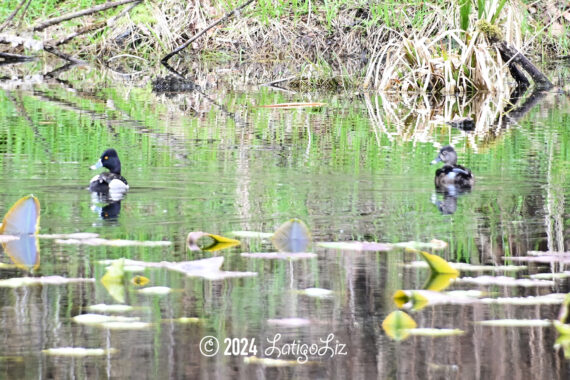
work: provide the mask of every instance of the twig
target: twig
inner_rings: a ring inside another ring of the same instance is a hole
[[[58,57],[73,63],[76,64],[86,64],[86,62],[79,59],[75,58],[56,49],[53,46],[45,45],[44,50],[48,52],[57,56]]]
[[[224,21],[230,17],[236,12],[241,10],[256,0],[250,0],[245,3],[231,11],[221,18],[209,25],[190,39],[170,53],[165,56],[161,61],[164,65],[170,58],[184,49],[197,39],[202,35],[215,26],[219,24]]]
[[[21,62],[28,61],[36,59],[37,58],[33,57],[10,53],[0,52],[0,58],[4,58],[4,62]]]
[[[40,31],[50,26],[75,18],[99,12],[122,5],[134,2],[140,0],[122,0],[114,2],[110,2],[103,4],[87,9],[76,12],[66,14],[59,17],[53,18],[31,28],[34,31]]]
[[[294,75],[293,76],[282,78],[265,83],[259,85],[262,86],[273,86],[276,84],[284,82],[289,81],[296,78],[298,76]]]
[[[134,4],[125,9],[117,16],[112,18],[107,21],[100,22],[85,26],[79,29],[65,37],[57,41],[52,41],[48,44],[55,46],[59,46],[66,43],[70,41],[74,38],[81,35],[101,29],[110,24],[115,22],[118,19],[126,14],[131,10],[142,2],[142,0],[136,0]]]
[[[20,28],[23,21],[25,15],[32,1],[33,0],[29,0],[25,6],[23,11],[21,13],[19,17],[20,18],[17,25],[17,28]]]
[[[28,0],[22,0],[22,1],[16,8],[7,18],[0,26],[0,31],[2,31],[9,23],[15,16],[21,8]]]

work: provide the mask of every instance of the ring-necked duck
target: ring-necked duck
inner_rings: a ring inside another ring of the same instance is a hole
[[[435,177],[435,183],[436,187],[439,187],[451,185],[455,185],[464,188],[469,188],[473,186],[474,182],[474,178],[470,170],[460,165],[457,165],[457,155],[452,146],[444,146],[440,151],[437,158],[430,163],[433,165],[440,161],[441,161],[446,165],[436,170]]]
[[[110,172],[104,172],[97,175],[90,180],[89,191],[100,193],[110,192],[123,192],[127,191],[129,187],[127,181],[121,174],[121,164],[117,153],[115,149],[108,149],[102,153],[100,159],[89,169],[94,170],[103,167],[108,168]]]

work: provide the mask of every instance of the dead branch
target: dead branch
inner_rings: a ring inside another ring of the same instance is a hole
[[[106,3],[87,9],[76,12],[66,14],[59,17],[53,18],[48,20],[33,27],[32,28],[33,31],[40,31],[50,26],[75,18],[99,12],[122,5],[141,0],[121,0],[119,1]]]
[[[184,43],[173,51],[165,56],[161,61],[162,63],[166,63],[170,58],[184,49],[197,39],[202,35],[215,26],[219,24],[224,21],[230,17],[235,13],[240,11],[247,6],[255,0],[250,0],[245,3],[231,11],[221,18],[209,25],[189,40]]]
[[[58,57],[73,63],[78,64],[86,64],[86,62],[79,59],[75,58],[56,49],[53,46],[45,45],[44,50]]]

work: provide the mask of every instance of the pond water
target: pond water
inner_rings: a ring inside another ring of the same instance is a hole
[[[488,327],[474,322],[491,319],[557,319],[560,303],[523,306],[479,303],[432,305],[409,313],[420,327],[462,329],[463,336],[412,336],[399,342],[388,337],[381,325],[388,314],[397,309],[392,296],[398,289],[422,289],[430,275],[428,268],[403,265],[420,259],[418,255],[398,248],[388,252],[362,252],[319,247],[316,242],[428,242],[435,238],[448,244],[444,250],[430,250],[449,261],[494,266],[507,264],[526,265],[522,271],[476,272],[462,269],[461,276],[500,275],[521,279],[537,273],[562,272],[567,268],[556,262],[543,264],[505,261],[504,256],[526,256],[528,251],[566,251],[570,190],[570,99],[562,94],[548,94],[527,113],[509,123],[493,123],[505,104],[493,99],[448,99],[440,104],[427,98],[396,102],[378,94],[296,94],[263,88],[235,91],[219,88],[172,96],[153,93],[149,86],[133,86],[99,70],[74,69],[55,80],[45,78],[30,86],[5,79],[0,90],[0,214],[4,214],[19,198],[32,193],[41,201],[40,234],[98,233],[101,238],[172,242],[166,247],[69,245],[53,239],[39,239],[40,265],[31,271],[8,266],[0,269],[0,278],[58,276],[96,280],[73,284],[0,287],[0,321],[3,343],[0,349],[0,378],[354,378],[569,378],[570,369],[562,351],[553,348],[558,334],[553,327]],[[124,275],[125,304],[135,308],[119,315],[134,317],[151,324],[140,330],[113,329],[76,323],[72,318],[89,312],[89,305],[119,303],[100,281],[106,270],[101,260],[124,258],[149,262],[196,260],[223,255],[223,270],[255,272],[256,276],[215,280],[192,277],[162,267]],[[186,235],[193,230],[229,236],[231,231],[274,231],[291,217],[303,220],[311,231],[313,259],[273,260],[245,257],[240,254],[275,251],[268,238],[240,238],[241,246],[214,252],[187,250]],[[117,149],[131,190],[118,203],[92,196],[86,187],[94,173],[88,169],[109,146]],[[474,171],[476,183],[472,191],[454,196],[436,193],[433,180],[435,168],[429,164],[443,145],[454,144],[460,163]],[[489,297],[518,297],[570,292],[569,279],[561,278],[546,286],[475,285],[462,282],[452,283],[448,290],[481,290]],[[239,355],[224,355],[226,338],[242,338],[257,348],[257,357],[288,360],[284,362],[249,362]],[[88,357],[51,356],[41,351],[58,347],[114,348],[107,355]],[[326,345],[336,348],[308,356],[308,364],[292,364],[300,355],[287,351],[293,343]],[[128,281],[137,274],[148,277],[150,286],[168,286],[174,291],[165,295],[144,295]],[[457,116],[473,115],[478,122],[474,131],[462,131],[443,122]],[[208,335],[219,339],[221,351],[209,358],[201,353],[200,341]],[[258,106],[289,102],[325,102],[321,108],[275,109]],[[311,297],[298,290],[320,287],[334,292],[329,297]],[[1,263],[12,264],[9,256],[2,254]],[[282,355],[270,349],[274,340]],[[180,318],[198,318],[183,324]]]

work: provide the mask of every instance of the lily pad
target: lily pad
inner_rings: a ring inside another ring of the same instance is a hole
[[[73,321],[80,324],[89,325],[100,325],[104,323],[111,322],[131,322],[140,321],[140,318],[136,317],[114,316],[105,315],[99,314],[81,314],[72,318]]]
[[[136,321],[127,322],[127,321],[123,322],[119,321],[110,321],[108,322],[100,323],[100,327],[112,330],[141,330],[150,328],[153,326],[151,323]]]
[[[419,336],[437,337],[463,335],[465,332],[459,329],[449,329],[441,328],[443,329],[431,328],[415,328],[407,331],[410,335]]]
[[[460,283],[464,283],[480,285],[488,285],[511,286],[533,287],[548,286],[553,286],[555,282],[551,281],[532,279],[516,279],[511,277],[503,276],[481,276],[477,277],[467,277],[457,278],[454,282]]]
[[[397,290],[394,295],[394,302],[398,308],[408,307],[414,310],[420,310],[428,305],[451,304],[470,304],[478,302],[478,298],[467,296],[463,294],[450,294],[427,290]]]
[[[107,246],[122,247],[133,246],[156,247],[160,247],[169,246],[173,243],[169,241],[141,241],[129,240],[115,239],[109,240],[101,238],[90,238],[86,239],[55,239],[55,242],[59,244],[70,245],[78,245],[101,246]]]
[[[552,325],[552,321],[548,320],[534,319],[498,319],[496,320],[492,320],[476,321],[476,323],[485,326],[508,327],[548,327]]]
[[[53,348],[42,350],[42,353],[46,355],[55,356],[81,357],[94,356],[105,356],[113,354],[119,350],[112,348],[107,349],[95,348],[71,347],[56,347],[58,348]]]
[[[430,249],[440,250],[441,249],[445,249],[448,245],[445,241],[434,239],[429,242],[419,242],[413,241],[396,243],[392,246],[403,248],[408,248],[413,250]]]
[[[291,260],[310,259],[318,257],[315,253],[307,252],[290,253],[280,252],[253,253],[244,253],[246,252],[240,254],[242,257],[258,259],[281,260]]]
[[[148,262],[123,259],[124,265],[134,265],[149,268],[162,268],[183,273],[189,277],[200,277],[209,280],[222,280],[227,278],[250,277],[257,276],[257,272],[243,272],[223,271],[220,269],[224,261],[224,257],[222,256],[215,257],[192,261],[178,262],[168,262],[164,261],[160,262]],[[118,260],[103,260],[101,263],[108,264]]]
[[[535,274],[528,276],[532,279],[540,279],[547,280],[564,279],[570,277],[570,272],[566,271],[565,272],[555,273],[541,273]]]
[[[300,289],[299,294],[305,295],[310,297],[321,298],[329,298],[333,296],[333,291],[328,289],[318,288],[307,288],[302,290],[301,291]]]
[[[450,266],[455,269],[460,271],[481,272],[516,272],[527,269],[529,267],[522,265],[475,265],[464,263],[449,263]],[[429,267],[428,263],[424,261],[413,261],[402,266],[406,267],[419,268],[424,268]]]
[[[417,326],[416,322],[406,313],[402,311],[397,310],[389,314],[384,320],[382,324],[382,327],[388,336],[397,341],[406,339],[409,335],[409,330],[416,328]]]
[[[8,279],[0,280],[0,287],[9,287],[14,288],[26,286],[43,285],[64,285],[72,283],[92,282],[96,281],[91,278],[66,278],[59,276],[46,276],[44,277],[32,277],[12,278]]]
[[[564,301],[565,294],[556,293],[540,296],[516,297],[483,298],[479,302],[486,304],[496,304],[519,305],[551,305],[560,304]]]
[[[162,286],[157,286],[153,287],[150,287],[137,290],[140,294],[151,295],[165,295],[171,293],[173,290],[171,288]]]
[[[241,238],[245,238],[264,239],[268,239],[272,237],[273,233],[260,232],[254,231],[232,231],[230,234],[233,236]]]
[[[86,307],[87,310],[98,313],[122,313],[129,312],[135,309],[134,308],[134,307],[129,305],[115,304],[110,305],[104,304],[97,304],[95,305],[91,305]]]
[[[392,245],[387,243],[367,242],[350,241],[348,242],[320,242],[316,243],[318,246],[329,249],[337,249],[347,251],[356,251],[361,252],[365,251],[378,252],[386,252],[391,250],[395,247]]]
[[[556,320],[554,320],[553,323],[556,329],[560,335],[570,336],[570,324],[566,324]]]

